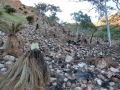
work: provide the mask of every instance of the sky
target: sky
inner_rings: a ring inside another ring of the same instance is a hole
[[[99,15],[93,10],[89,12],[87,11],[92,7],[91,4],[86,1],[82,2],[71,2],[68,0],[19,0],[23,3],[21,4],[24,4],[28,6],[33,6],[38,3],[41,2],[43,2],[49,4],[54,4],[55,6],[59,6],[62,11],[62,12],[57,13],[57,15],[62,21],[72,23],[73,21],[71,16],[69,15],[74,12],[78,12],[80,9],[84,14],[87,13],[90,17],[91,15],[91,19],[93,23],[98,21],[98,18],[94,18]],[[110,3],[110,5],[112,4],[114,3]]]

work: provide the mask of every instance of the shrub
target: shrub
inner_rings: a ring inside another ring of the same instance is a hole
[[[34,20],[34,17],[32,16],[27,16],[26,18],[29,24],[32,24]]]
[[[19,8],[20,10],[24,10],[20,7]]]
[[[6,10],[7,9],[12,7],[9,5],[5,5],[4,9]]]
[[[26,9],[26,7],[27,6],[23,5],[23,8]]]
[[[24,11],[25,16],[28,12],[26,11]]]
[[[2,13],[4,12],[0,11],[0,17],[4,14]]]
[[[31,12],[34,12],[32,9]]]
[[[12,14],[16,12],[16,9],[14,8],[10,8],[6,9],[6,11],[8,14]]]
[[[11,7],[10,5],[5,5],[4,10],[5,8],[5,10],[8,14],[12,14],[16,12],[16,9]]]

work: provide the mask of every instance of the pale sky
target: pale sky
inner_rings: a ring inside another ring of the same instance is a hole
[[[89,10],[91,6],[87,1],[81,2],[69,2],[69,0],[19,0],[23,3],[21,4],[24,4],[28,6],[34,6],[34,4],[36,4],[40,2],[43,2],[49,4],[54,4],[55,6],[59,6],[62,11],[62,12],[57,13],[57,16],[62,20],[66,22],[73,22],[71,21],[72,17],[69,15],[74,12],[78,12],[80,10],[84,12],[82,13],[86,13],[90,16],[91,16],[92,23],[93,22],[97,22],[98,20],[99,19],[94,17],[98,14],[94,12],[96,11],[92,10],[91,12],[87,12],[87,10]]]

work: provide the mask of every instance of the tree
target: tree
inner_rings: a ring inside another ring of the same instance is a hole
[[[45,36],[47,37],[48,36],[47,33],[47,29],[45,25],[44,26],[45,22],[46,20],[47,22],[47,18],[45,16],[46,12],[50,11],[51,15],[54,15],[52,16],[56,15],[56,12],[60,12],[61,10],[60,11],[59,7],[53,5],[40,2],[41,3],[35,4],[37,11],[38,9],[39,14],[42,19],[43,24],[45,29]]]
[[[78,40],[78,35],[79,31],[78,31],[80,27],[82,30],[82,35],[83,33],[86,29],[92,28],[93,24],[91,21],[90,15],[89,17],[87,14],[83,14],[83,12],[82,11],[78,11],[78,12],[71,13],[71,15],[73,18],[73,20],[75,20],[77,28],[76,26],[76,40]]]
[[[32,24],[34,20],[34,17],[32,16],[27,16],[26,18],[28,22],[28,24]]]
[[[22,41],[20,37],[16,35],[19,31],[25,28],[22,24],[23,23],[18,23],[14,24],[16,23],[9,24],[3,21],[0,21],[0,31],[4,32],[8,37],[7,41],[6,42],[4,50],[5,50],[5,53],[3,53],[3,56],[9,53],[10,54],[12,54],[16,56],[20,56],[22,53],[20,49],[22,45]]]
[[[10,5],[5,5],[4,10],[5,8],[5,10],[8,14],[12,14],[16,12],[16,9],[11,7]]]
[[[0,11],[0,17],[4,14],[2,13],[4,12]]]
[[[114,8],[110,6],[107,6],[106,3],[107,2],[111,0],[86,0],[91,3],[92,3],[94,7],[91,9],[95,8],[93,9],[97,9],[96,10],[99,14],[100,18],[99,16],[99,19],[105,15],[106,20],[107,32],[108,36],[109,46],[111,46],[112,45],[111,40],[111,36],[109,24],[108,19],[108,15],[107,14],[108,12],[107,11],[108,9],[113,10]],[[113,0],[111,1],[117,2],[116,5],[119,10],[118,4],[119,5],[118,1],[119,3],[119,0]],[[77,1],[80,2],[85,0],[72,0],[75,1]]]

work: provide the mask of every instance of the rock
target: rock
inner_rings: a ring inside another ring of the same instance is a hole
[[[102,69],[106,67],[107,65],[106,61],[104,60],[100,60],[97,65],[97,68],[101,68]]]
[[[114,90],[114,88],[113,87],[109,87],[109,90]]]
[[[90,85],[88,85],[87,88],[87,90],[92,90],[92,86]]]
[[[15,61],[15,57],[10,55],[7,55],[3,58],[6,60]]]
[[[97,73],[98,72],[101,72],[101,69],[100,68],[96,68]]]
[[[0,68],[4,68],[6,66],[4,64],[0,64]]]
[[[57,72],[58,75],[61,71],[62,70],[57,69],[56,73]]]
[[[53,82],[52,85],[55,86],[58,84],[55,82]]]
[[[64,78],[65,83],[67,81],[69,80],[66,78]]]
[[[64,89],[66,87],[65,83],[63,83],[62,86]]]
[[[103,75],[99,74],[98,73],[98,78],[103,79],[101,80],[105,81],[105,77]]]
[[[78,66],[82,68],[83,67],[87,64],[85,63],[79,63]]]
[[[7,68],[1,68],[1,72],[3,72],[7,71]]]
[[[65,60],[68,64],[69,62],[73,61],[73,57],[68,55],[67,55],[65,59]]]
[[[75,90],[82,90],[82,88],[80,87],[76,87]]]
[[[73,83],[71,86],[73,88],[77,87],[75,86],[77,85]]]
[[[112,81],[116,83],[120,82],[120,80],[118,78],[112,77]]]
[[[111,71],[107,71],[109,72],[106,72],[108,78],[111,78],[112,74],[113,75]]]
[[[71,85],[71,82],[68,81],[66,85],[68,87],[72,86]]]
[[[98,85],[102,85],[102,80],[97,78],[96,79],[96,83],[97,81]]]
[[[51,76],[50,81],[51,82],[53,82],[57,80],[57,78],[52,78]]]
[[[117,68],[111,67],[110,70],[115,73],[120,71],[119,70],[118,68]]]
[[[114,86],[116,84],[113,82],[109,82],[110,87],[111,86]]]
[[[12,61],[7,61],[5,64],[8,69],[13,63]]]
[[[81,84],[81,88],[86,88],[87,87],[86,84]]]

